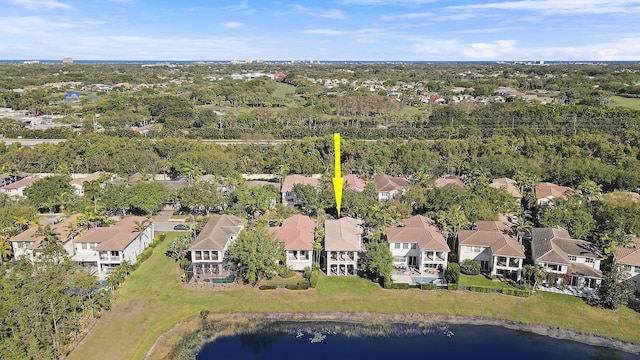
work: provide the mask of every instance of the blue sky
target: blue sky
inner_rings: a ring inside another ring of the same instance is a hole
[[[474,1],[434,0],[338,0],[329,1],[201,0],[0,0],[0,59],[60,59],[65,56],[87,60],[245,60],[249,59],[284,60],[304,59],[311,60],[444,61],[555,60],[640,60],[640,0],[496,0]]]

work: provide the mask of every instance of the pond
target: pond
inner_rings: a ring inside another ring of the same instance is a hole
[[[487,325],[450,325],[421,327],[417,325],[372,325],[341,323],[287,323],[270,324],[240,335],[220,337],[204,345],[198,352],[195,359],[283,359],[298,358],[306,360],[320,359],[325,360],[347,359],[352,360],[367,359],[482,359],[509,360],[540,359],[551,360],[590,359],[615,360],[638,359],[638,355],[606,347],[593,346],[574,341],[557,339],[528,332]]]

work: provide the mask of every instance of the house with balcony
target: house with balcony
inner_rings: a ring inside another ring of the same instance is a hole
[[[114,270],[118,266],[126,261],[133,265],[137,262],[137,257],[148,247],[153,240],[154,232],[154,224],[144,217],[138,216],[131,216],[123,218],[111,227],[96,227],[88,230],[74,241],[75,247],[75,254],[71,260],[80,264],[87,268],[101,279],[106,279]]]
[[[634,236],[633,241],[634,247],[621,247],[616,249],[615,256],[615,262],[622,266],[623,271],[627,273],[630,279],[633,280],[636,285],[637,291],[640,291],[640,238]]]
[[[546,268],[548,282],[555,287],[566,285],[578,291],[585,289],[596,290],[602,280],[602,273],[600,269],[600,264],[603,258],[595,244],[584,240],[572,239],[566,229],[559,227],[533,228],[532,233],[531,248],[534,262]]]
[[[443,277],[446,269],[450,249],[435,223],[432,219],[419,215],[417,215],[401,221],[403,225],[389,229],[386,237],[394,260],[393,261],[394,268],[401,270],[406,270],[410,273]]]
[[[374,175],[373,179],[378,195],[378,201],[388,201],[394,199],[395,197],[404,193],[410,184],[410,181],[404,178],[400,177],[396,177],[385,175]]]
[[[309,177],[302,175],[287,175],[284,180],[281,188],[282,200],[282,205],[301,205],[304,203],[298,199],[295,193],[294,188],[295,184],[308,185],[315,187],[320,187],[320,182],[319,178],[315,177]]]
[[[280,227],[270,228],[276,239],[283,242],[285,246],[285,253],[286,265],[295,271],[303,272],[305,268],[312,268],[315,221],[309,217],[298,214],[283,220]]]
[[[459,261],[461,262],[467,259],[475,260],[479,262],[481,266],[481,271],[496,275],[507,277],[516,280],[520,280],[525,255],[521,245],[518,242],[514,233],[508,224],[497,221],[477,221],[475,230],[462,230],[458,231]]]
[[[325,221],[325,233],[324,246],[325,254],[324,259],[325,271],[328,276],[344,276],[357,275],[365,251],[362,239],[363,230],[362,225],[363,221],[349,217],[344,217],[339,219]]]
[[[24,257],[30,261],[35,261],[46,244],[43,235],[35,235],[38,231],[39,226],[34,226],[9,239],[15,258],[19,258]],[[66,252],[71,256],[74,254],[74,241],[78,235],[78,232],[74,230],[74,225],[79,215],[75,214],[65,218],[59,218],[53,219],[50,225],[52,231],[56,234],[59,241]]]
[[[189,251],[192,263],[189,271],[193,271],[195,277],[215,277],[223,275],[228,269],[225,269],[225,255],[229,247],[236,239],[245,226],[245,220],[232,215],[223,215],[211,218],[198,235],[193,244],[189,247]]]

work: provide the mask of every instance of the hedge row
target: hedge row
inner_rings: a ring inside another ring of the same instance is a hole
[[[489,293],[493,290],[492,289],[491,287],[479,286],[470,286],[469,289],[470,291],[482,293]]]
[[[433,283],[421,283],[420,285],[420,289],[423,290],[436,290],[437,288],[437,284]]]
[[[507,295],[511,295],[521,297],[528,297],[532,294],[529,291],[516,289],[507,288],[503,288],[502,291],[503,294]]]

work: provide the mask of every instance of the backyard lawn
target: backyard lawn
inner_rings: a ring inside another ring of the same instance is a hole
[[[463,285],[474,286],[479,286],[495,288],[501,289],[506,288],[520,289],[509,282],[497,280],[491,280],[481,274],[479,275],[470,275],[460,274],[459,283]]]
[[[611,96],[611,102],[616,106],[628,108],[634,110],[640,110],[640,98],[629,98],[617,96],[613,96],[612,98]]]
[[[194,290],[186,289],[180,279],[180,271],[177,263],[164,255],[170,240],[176,234],[170,233],[167,240],[156,247],[152,256],[137,269],[120,289],[111,311],[106,312],[82,343],[71,354],[67,359],[103,359],[106,352],[111,359],[143,359],[155,340],[177,323],[193,316],[197,316],[201,310],[208,310],[212,313],[257,312],[342,312],[346,314],[354,312],[387,313],[419,313],[496,318],[566,328],[629,341],[640,342],[640,314],[627,308],[614,312],[591,307],[579,298],[559,294],[539,292],[528,299],[494,293],[488,294],[474,293],[469,291],[425,290],[386,290],[367,280],[354,277],[336,277],[320,276],[317,289],[297,291],[281,289],[264,291],[248,286],[239,286],[235,289]],[[462,278],[470,282],[482,280]]]

